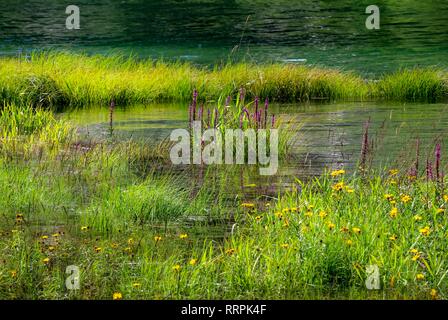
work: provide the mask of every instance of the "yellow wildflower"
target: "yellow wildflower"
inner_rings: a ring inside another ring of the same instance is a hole
[[[101,247],[95,246],[94,249],[96,253],[100,253],[102,250],[102,248]]]
[[[361,229],[356,227],[353,227],[352,230],[355,234],[360,234],[361,233]]]
[[[431,289],[430,294],[431,298],[435,300],[436,298],[437,300],[438,294],[438,293],[436,289]]]
[[[388,238],[392,241],[396,241],[397,240],[397,236],[394,234],[392,235]]]
[[[113,300],[121,300],[122,298],[122,294],[119,292],[114,292],[112,298],[113,296]]]
[[[86,231],[90,228],[87,226],[82,226],[81,229],[81,231]]]
[[[247,208],[252,209],[256,206],[252,203],[243,203],[240,205],[244,208]]]
[[[416,275],[416,280],[420,280],[418,281],[423,280],[424,280],[425,277],[424,274],[420,273]]]
[[[341,169],[340,170],[336,170],[332,171],[330,175],[333,177],[337,177],[337,176],[345,174],[345,170]]]
[[[232,248],[227,249],[225,252],[227,255],[233,255],[236,251],[236,249]]]
[[[332,187],[333,191],[341,191],[344,187],[345,186],[343,182],[339,182],[335,184]]]
[[[327,213],[326,212],[322,210],[322,211],[319,212],[319,217],[323,219],[323,218],[327,217]]]
[[[48,258],[45,258],[41,261],[45,264],[49,264],[50,260],[50,258],[46,257]]]
[[[385,194],[384,197],[386,200],[391,201],[394,199],[394,195],[392,194]]]
[[[333,230],[335,228],[335,224],[331,222],[328,222],[327,225],[329,229],[329,230]]]
[[[133,238],[129,238],[127,242],[129,246],[130,245],[133,245],[134,243],[134,239]]]
[[[141,287],[141,283],[137,282],[134,282],[132,285],[133,288],[137,288]]]
[[[182,234],[180,234],[179,237],[181,239],[187,239],[188,238],[188,234],[184,233]]]
[[[413,199],[408,195],[402,195],[400,199],[401,199],[402,202],[406,204],[407,203]]]
[[[280,245],[282,248],[287,249],[289,246],[289,244],[285,243],[284,243]]]
[[[172,271],[179,272],[181,268],[182,267],[178,264],[175,264],[177,265],[174,265],[172,269],[174,270]]]
[[[448,194],[447,194],[443,196],[444,201],[448,202]]]
[[[194,258],[190,259],[189,264],[189,265],[193,266],[197,264],[197,259]]]
[[[162,240],[162,237],[160,236],[155,236],[154,239],[155,242],[158,242]]]
[[[431,230],[429,226],[425,226],[425,227],[420,229],[419,232],[424,236],[428,236],[431,232]]]
[[[398,214],[398,210],[395,206],[390,212],[390,217],[392,218],[396,218]]]
[[[441,214],[445,212],[445,209],[443,208],[438,208],[437,210],[436,208],[436,213],[439,214]]]
[[[390,175],[393,176],[398,174],[399,170],[395,169],[390,169],[389,172]]]
[[[417,215],[414,216],[414,220],[417,222],[422,220],[423,219],[422,216],[421,216],[417,214]]]
[[[346,244],[350,246],[351,245],[353,244],[353,241],[350,239],[349,238],[346,242]]]

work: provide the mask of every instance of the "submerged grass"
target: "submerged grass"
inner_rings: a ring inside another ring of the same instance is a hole
[[[436,100],[446,98],[448,85],[446,72],[430,69],[419,69],[403,71],[386,76],[378,81],[367,81],[354,74],[335,70],[312,67],[282,64],[271,64],[257,65],[249,63],[227,64],[210,68],[194,66],[188,63],[141,60],[119,56],[91,56],[63,53],[32,54],[30,61],[13,58],[0,58],[0,98],[3,102],[36,105],[58,109],[69,106],[106,105],[112,100],[121,105],[159,101],[189,101],[194,88],[199,91],[203,99],[212,100],[222,96],[235,96],[241,88],[245,89],[248,98],[267,97],[273,102],[286,102],[305,101],[315,99],[372,99],[377,98],[401,100]]]

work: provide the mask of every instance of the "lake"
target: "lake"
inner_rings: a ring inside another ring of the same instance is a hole
[[[427,66],[448,67],[448,2],[444,0],[422,1],[375,1],[381,11],[381,30],[367,30],[365,26],[365,9],[372,1],[352,1],[344,0],[322,1],[300,0],[261,1],[253,0],[192,0],[186,1],[164,0],[122,0],[76,1],[81,11],[81,30],[69,30],[65,29],[65,10],[67,3],[54,0],[32,0],[28,1],[2,0],[2,9],[0,13],[0,55],[30,54],[33,50],[52,49],[78,51],[85,51],[89,53],[133,53],[141,57],[163,58],[170,60],[183,60],[198,64],[213,64],[230,59],[260,62],[271,61],[328,66],[345,70],[354,70],[366,76],[377,76],[402,67]]]

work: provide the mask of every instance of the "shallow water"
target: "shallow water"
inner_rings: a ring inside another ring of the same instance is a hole
[[[293,156],[287,161],[281,161],[276,177],[260,177],[257,170],[246,170],[241,185],[253,183],[286,185],[296,177],[304,179],[321,174],[324,169],[344,168],[350,171],[358,164],[366,120],[370,121],[369,130],[369,142],[373,149],[371,154],[373,168],[394,167],[405,169],[415,160],[417,138],[420,142],[420,161],[425,161],[427,156],[432,157],[436,141],[442,141],[442,153],[448,150],[442,140],[448,131],[448,104],[389,103],[367,102],[345,102],[343,103],[321,103],[272,105],[270,111],[280,117],[284,123],[291,122],[289,129],[294,131]],[[132,139],[154,144],[168,138],[173,129],[187,128],[187,111],[184,104],[157,105],[135,106],[124,109],[116,109],[114,116],[114,137],[124,140]],[[110,136],[108,107],[69,111],[64,116],[78,125],[80,133],[94,139],[102,139]]]
[[[260,62],[268,60],[313,64],[358,71],[368,75],[376,75],[402,67],[437,65],[448,68],[448,35],[447,31],[448,5],[447,0],[417,1],[394,1],[380,0],[375,2],[381,9],[381,30],[367,30],[365,26],[365,9],[372,1],[331,0],[326,1],[296,0],[267,1],[263,0],[189,0],[185,1],[165,0],[135,0],[131,1],[113,0],[76,0],[81,12],[81,29],[76,31],[65,29],[67,3],[54,0],[31,0],[26,2],[14,0],[2,0],[0,14],[0,54],[16,55],[19,50],[25,55],[36,49],[59,49],[82,50],[92,53],[131,52],[143,57],[178,59],[204,64],[215,63],[229,58],[242,59]]]

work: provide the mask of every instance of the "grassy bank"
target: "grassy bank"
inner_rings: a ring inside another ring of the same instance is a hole
[[[249,199],[228,195],[229,184],[223,179],[223,170],[214,167],[199,180],[191,181],[164,169],[163,151],[138,145],[110,140],[88,142],[80,140],[69,123],[55,119],[49,111],[11,106],[3,109],[0,118],[0,250],[3,258],[0,264],[0,298],[57,299],[222,299],[301,298],[446,299],[448,292],[447,274],[448,234],[448,196],[445,184],[440,177],[440,162],[430,178],[422,168],[410,175],[406,170],[348,175],[341,169],[307,182],[298,181],[292,190],[270,199],[262,197]],[[68,290],[65,285],[67,266],[76,265],[81,270],[79,290]],[[365,284],[369,264],[378,266],[381,290],[367,290]],[[218,236],[211,234],[216,225],[219,231]],[[192,177],[200,176],[199,172],[193,172]]]
[[[267,97],[272,101],[283,102],[307,101],[313,99],[345,99],[349,100],[386,99],[405,101],[433,101],[446,98],[448,94],[447,73],[441,70],[429,69],[404,70],[383,77],[377,81],[368,81],[355,74],[334,70],[311,67],[279,64],[256,65],[247,63],[230,64],[212,68],[197,67],[187,63],[169,63],[161,61],[139,60],[115,56],[111,57],[78,55],[61,53],[50,53],[32,56],[30,62],[16,58],[0,58],[0,96],[2,101],[62,108],[67,106],[108,105],[112,99],[121,105],[159,101],[189,101],[194,88],[199,91],[202,99],[216,99],[222,96],[235,96],[241,88],[245,88],[248,98]]]

